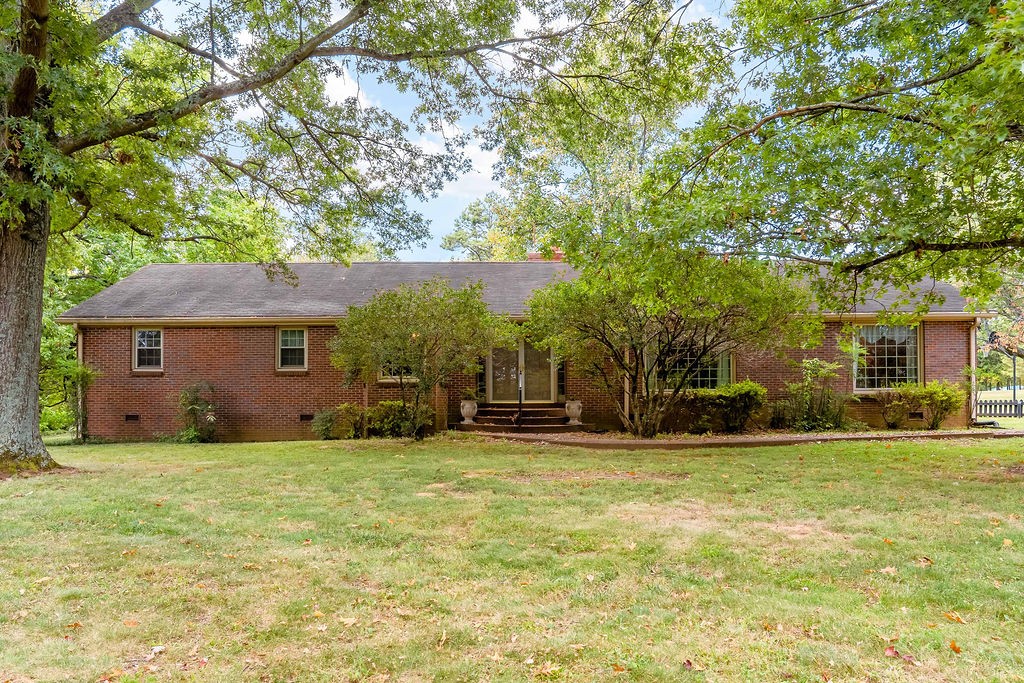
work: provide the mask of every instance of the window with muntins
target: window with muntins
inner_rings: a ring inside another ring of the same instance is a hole
[[[306,369],[306,329],[280,329],[278,333],[279,337],[278,368],[283,369]]]
[[[379,378],[383,381],[416,381],[417,379],[411,366],[395,362],[388,362],[381,366]]]
[[[856,344],[855,365],[855,388],[859,390],[871,390],[884,389],[900,383],[915,383],[919,381],[918,344],[918,328],[907,326],[868,325],[857,328],[855,339]]]
[[[135,329],[134,369],[145,370],[157,370],[162,369],[162,329]]]
[[[724,386],[731,382],[731,358],[729,353],[723,353],[703,362],[699,363],[695,370],[691,370],[696,359],[695,355],[686,354],[677,356],[675,362],[668,370],[666,374],[666,380],[678,374],[692,371],[693,375],[688,379],[687,388],[705,388],[712,389]]]

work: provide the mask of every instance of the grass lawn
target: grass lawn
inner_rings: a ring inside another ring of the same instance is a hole
[[[158,444],[53,447],[55,456],[78,473],[0,481],[0,681],[328,681],[627,680],[658,681],[1023,681],[1024,666],[1024,440],[814,444],[798,447],[678,452],[596,452],[441,437],[421,444],[330,442],[191,446]]]

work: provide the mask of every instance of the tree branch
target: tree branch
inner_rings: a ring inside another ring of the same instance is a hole
[[[183,39],[147,25],[135,18],[126,20],[125,25],[135,28],[161,40],[177,47],[188,53],[215,63],[231,75],[240,79],[245,77],[242,73],[237,71],[228,63],[214,54],[205,50],[191,46]]]
[[[101,44],[138,20],[141,14],[155,6],[160,0],[124,0],[93,22],[92,26],[97,42]]]
[[[61,151],[69,155],[96,145],[125,136],[136,134],[154,127],[163,122],[177,120],[196,112],[205,105],[257,89],[281,79],[309,57],[321,45],[362,19],[370,10],[371,0],[361,0],[346,15],[326,28],[269,68],[247,77],[221,84],[210,84],[170,105],[133,115],[91,132],[60,140],[57,145]]]
[[[1012,248],[1024,248],[1024,236],[990,240],[966,241],[942,243],[940,242],[910,241],[900,248],[866,261],[844,265],[841,270],[848,273],[860,274],[871,268],[886,262],[912,253],[930,251],[944,254],[962,251],[976,251]]]

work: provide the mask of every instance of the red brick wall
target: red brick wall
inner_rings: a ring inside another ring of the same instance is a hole
[[[798,381],[801,373],[799,365],[802,360],[815,357],[842,364],[836,386],[838,391],[853,392],[852,360],[838,348],[843,324],[836,322],[826,323],[823,344],[812,349],[788,349],[780,355],[762,352],[738,353],[734,355],[735,375],[736,380],[750,379],[766,386],[769,391],[769,401],[783,397],[786,383]],[[919,326],[920,381],[944,380],[956,383],[962,381],[964,368],[970,363],[970,345],[971,323],[967,321],[928,321]],[[876,427],[884,427],[877,404],[868,393],[857,393],[860,402],[851,403],[849,413],[854,418]],[[966,406],[963,410],[948,419],[944,427],[965,426],[969,417]]]
[[[144,439],[173,434],[182,427],[177,418],[177,397],[183,387],[204,380],[214,387],[219,440],[313,439],[308,423],[298,418],[344,402],[364,404],[364,385],[342,386],[342,375],[330,365],[327,344],[335,329],[330,326],[308,327],[306,372],[283,372],[275,369],[276,327],[226,327],[164,328],[163,372],[156,374],[132,372],[132,328],[82,328],[83,359],[101,374],[86,395],[89,435],[117,440]],[[799,378],[799,360],[815,356],[843,363],[840,387],[852,390],[851,365],[838,349],[840,324],[828,323],[823,345],[809,350],[790,349],[783,354],[745,353],[734,356],[736,380],[749,378],[768,386],[770,399],[780,398],[786,382]],[[924,324],[920,346],[923,351],[922,379],[960,381],[963,367],[969,363],[970,322],[929,322]],[[583,377],[569,364],[566,369],[566,396],[583,401],[585,422],[608,428],[620,427],[613,403],[603,388]],[[476,376],[460,375],[434,397],[439,426],[458,420],[462,389],[476,386]],[[372,382],[367,391],[368,405],[399,398],[396,387]],[[871,424],[880,424],[877,407],[868,397],[851,408],[853,416]],[[966,410],[948,421],[948,427],[966,423]],[[125,414],[139,414],[139,422],[125,422]]]
[[[218,440],[314,439],[309,422],[300,421],[300,417],[346,402],[364,405],[364,385],[343,386],[343,375],[330,365],[327,343],[335,331],[332,326],[308,327],[306,372],[276,371],[276,327],[163,328],[163,370],[160,374],[132,371],[132,328],[82,328],[83,359],[101,374],[85,395],[89,435],[115,440],[142,439],[174,434],[182,427],[177,417],[177,400],[182,387],[204,380],[213,386]],[[371,383],[368,393],[369,405],[398,398],[397,388],[383,383]],[[139,422],[125,422],[125,414],[139,414]]]

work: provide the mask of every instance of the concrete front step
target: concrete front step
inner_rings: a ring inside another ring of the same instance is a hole
[[[565,410],[564,406],[543,404],[524,404],[523,409],[523,413],[534,413],[543,414],[557,412],[564,414]],[[493,404],[478,406],[478,411],[483,412],[506,413],[510,412],[513,413],[520,411],[517,405]]]
[[[564,414],[557,416],[548,416],[524,415],[521,420],[521,424],[538,425],[552,425],[565,424],[568,419]],[[480,415],[479,412],[474,419],[476,423],[487,424],[497,424],[508,425],[513,424],[516,415]]]

